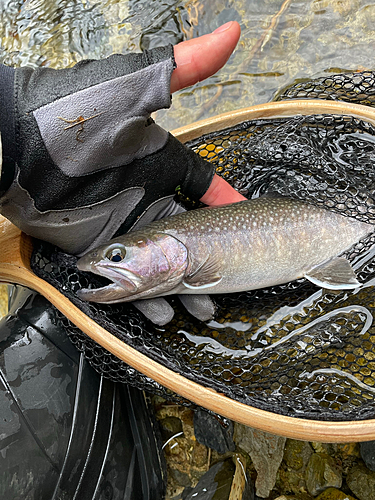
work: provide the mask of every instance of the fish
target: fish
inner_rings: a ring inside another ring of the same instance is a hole
[[[117,303],[177,294],[219,294],[246,291],[286,283],[303,277],[323,288],[337,290],[358,288],[360,284],[350,263],[342,254],[359,241],[374,231],[375,226],[305,202],[281,196],[266,195],[258,198],[221,206],[200,208],[182,213],[153,222],[144,227],[113,239],[82,256],[77,263],[78,269],[108,278],[111,283],[103,287],[82,289],[76,292],[82,300],[102,303]]]

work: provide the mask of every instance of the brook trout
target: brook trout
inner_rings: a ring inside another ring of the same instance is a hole
[[[350,264],[345,258],[339,256],[354,244],[374,230],[373,226],[303,202],[281,197],[264,196],[257,199],[216,207],[193,210],[154,222],[141,229],[116,238],[81,257],[76,265],[81,271],[88,271],[109,278],[113,283],[97,289],[84,289],[78,292],[81,298],[90,301],[105,303],[115,303],[175,294],[204,294],[237,292],[277,285],[305,277],[319,286],[330,289],[356,288],[360,285]]]

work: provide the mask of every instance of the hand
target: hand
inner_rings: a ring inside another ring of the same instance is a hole
[[[157,48],[143,54],[115,55],[100,61],[83,61],[71,69],[61,70],[0,67],[0,91],[3,108],[0,117],[3,151],[3,160],[0,183],[0,212],[26,233],[57,245],[66,252],[79,255],[119,234],[129,230],[136,222],[153,220],[170,205],[178,185],[190,198],[200,198],[205,204],[220,204],[244,199],[223,180],[214,174],[213,166],[184,146],[150,119],[151,112],[170,105],[170,92],[194,83],[217,71],[227,60],[237,43],[240,32],[239,24],[232,22],[211,34],[179,44],[175,49],[176,70],[174,64],[172,47]]]
[[[198,38],[183,42],[175,46],[174,50],[177,67],[172,74],[171,81],[171,93],[201,81],[215,73],[226,63],[238,42],[240,35],[240,25],[236,22],[230,22],[220,27],[211,34],[205,35]],[[246,199],[235,190],[222,178],[215,174],[210,186],[204,195],[200,200],[207,205],[218,205],[228,203],[232,203]]]
[[[221,67],[230,55],[238,39],[240,30],[237,23],[230,23],[225,30],[179,44],[175,50],[177,66],[175,70],[172,46],[158,48],[142,54],[114,55],[99,61],[82,61],[72,68],[63,70],[21,68],[16,70],[0,65],[0,93],[3,108],[0,117],[3,151],[3,161],[0,183],[0,212],[28,234],[55,244],[67,252],[78,255],[128,230],[140,219],[151,220],[171,202],[178,184],[190,198],[200,198],[207,204],[239,200],[240,196],[222,180],[214,176],[213,166],[187,148],[151,120],[150,115],[153,111],[170,105],[170,92],[204,78]]]

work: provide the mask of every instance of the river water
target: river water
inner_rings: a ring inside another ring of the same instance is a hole
[[[57,68],[70,66],[82,59],[105,57],[113,53],[135,52],[167,43],[175,43],[211,32],[220,25],[230,20],[238,20],[242,29],[242,36],[235,52],[225,67],[214,76],[174,95],[172,109],[157,113],[157,122],[169,130],[216,114],[268,101],[280,90],[298,80],[335,72],[372,69],[375,50],[375,3],[364,0],[251,0],[112,0],[95,2],[83,0],[1,0],[1,36],[0,61],[10,65],[47,66]]]

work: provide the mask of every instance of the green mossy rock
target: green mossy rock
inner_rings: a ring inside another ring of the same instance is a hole
[[[332,457],[324,453],[314,453],[311,457],[307,466],[305,475],[306,479],[306,484],[308,491],[312,496],[316,496],[330,487],[340,488],[342,483],[342,474]]]
[[[357,465],[350,470],[347,476],[346,480],[349,487],[353,494],[358,497],[359,500],[375,500],[375,472],[369,470],[363,465]]]
[[[356,500],[355,498],[335,488],[329,488],[326,490],[318,496],[315,500]]]

